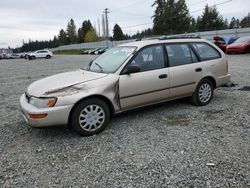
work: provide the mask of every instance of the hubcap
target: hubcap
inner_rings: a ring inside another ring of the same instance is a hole
[[[202,84],[199,90],[199,98],[201,102],[205,103],[209,101],[211,97],[212,93],[212,89],[210,85],[206,83]]]
[[[83,130],[88,131],[95,131],[100,128],[103,124],[105,120],[105,113],[102,107],[98,105],[90,105],[86,107],[80,112],[79,119],[79,123]]]

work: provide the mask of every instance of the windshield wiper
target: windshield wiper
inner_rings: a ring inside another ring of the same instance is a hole
[[[94,64],[98,66],[100,69],[102,73],[103,71],[103,67],[97,63],[95,62]]]

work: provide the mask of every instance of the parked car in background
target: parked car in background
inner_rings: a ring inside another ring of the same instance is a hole
[[[19,53],[20,58],[24,58],[25,57],[25,53]]]
[[[230,45],[228,45],[226,49],[226,53],[230,54],[233,53],[250,53],[250,36],[246,37],[241,37],[235,41],[235,42]]]
[[[28,57],[29,53],[33,53],[34,52],[25,52],[24,54],[24,58],[27,59],[28,59]]]
[[[99,133],[106,127],[112,115],[129,110],[162,102],[176,99],[184,97],[190,97],[191,102],[195,105],[200,106],[206,105],[212,100],[214,89],[227,83],[230,79],[228,72],[228,62],[223,52],[215,44],[203,39],[161,39],[141,41],[125,44],[115,47],[109,50],[104,54],[92,61],[86,66],[76,71],[59,74],[42,79],[31,84],[20,98],[20,106],[25,120],[34,127],[38,127],[69,124],[75,130],[80,134],[87,136]]]
[[[238,37],[234,37],[220,36],[214,36],[214,37],[213,39],[215,44],[224,52],[226,52],[226,47],[234,42],[238,39]]]
[[[88,54],[94,49],[88,49],[81,52],[82,56],[84,54]]]
[[[13,53],[11,54],[6,54],[6,59],[17,59],[21,58],[19,54]]]
[[[91,50],[90,49],[89,54],[93,54],[97,51],[101,49],[102,48],[96,48]]]
[[[96,55],[102,54],[107,51],[107,48],[102,48],[94,52],[95,56]]]
[[[44,58],[48,59],[52,57],[53,55],[53,53],[51,51],[47,50],[37,50],[39,51],[32,52],[28,54],[28,59],[32,60],[33,59],[40,58]]]
[[[4,50],[0,49],[0,59],[3,59],[4,57],[3,51]]]

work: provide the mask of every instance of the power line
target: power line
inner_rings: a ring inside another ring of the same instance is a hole
[[[114,23],[119,22],[127,22],[138,21],[145,20],[145,16],[144,18],[136,19],[131,19],[133,20],[129,19],[124,19],[126,20],[121,19],[117,20],[119,19],[114,20],[110,20],[110,22]]]
[[[207,1],[205,0],[200,1],[189,5],[187,6],[190,7],[203,3]]]
[[[217,4],[215,4],[212,6],[209,6],[209,8],[210,8],[214,6],[217,6],[231,2],[233,0],[228,0]],[[205,10],[205,8],[201,8],[203,9],[194,10],[196,11],[192,11],[189,13],[193,13]]]
[[[123,27],[124,28],[131,28],[141,26],[153,24],[152,22],[147,22],[149,23],[145,23],[134,25]]]

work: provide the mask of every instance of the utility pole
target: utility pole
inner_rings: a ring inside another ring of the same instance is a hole
[[[106,37],[106,33],[105,24],[105,18],[103,13],[102,16],[102,37]],[[24,43],[23,42],[23,44],[24,44]]]
[[[106,39],[110,38],[109,37],[109,26],[108,17],[108,13],[111,13],[107,10],[109,9],[107,7],[104,11],[105,16],[105,20],[106,28],[105,27],[106,31],[105,33],[106,35]]]

